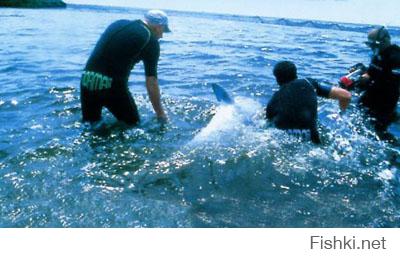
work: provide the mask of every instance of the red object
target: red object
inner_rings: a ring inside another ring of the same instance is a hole
[[[344,76],[340,78],[340,82],[346,87],[350,87],[353,83],[353,81],[347,77],[345,76]]]

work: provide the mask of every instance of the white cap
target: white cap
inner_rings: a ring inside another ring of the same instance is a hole
[[[165,32],[171,32],[171,31],[168,26],[168,19],[167,15],[164,11],[158,10],[150,10],[144,15],[145,21],[152,25],[158,25],[163,26],[164,33]]]

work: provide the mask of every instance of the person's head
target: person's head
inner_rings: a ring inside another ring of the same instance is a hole
[[[281,85],[288,83],[296,79],[297,79],[297,69],[294,63],[293,63],[289,61],[283,61],[279,62],[274,66],[273,73],[275,77],[278,84]]]
[[[160,10],[149,10],[144,16],[144,20],[149,27],[150,27],[152,31],[158,39],[162,38],[163,37],[163,33],[171,32],[171,31],[168,26],[168,18],[165,12],[164,12]]]
[[[384,26],[380,26],[371,30],[368,34],[368,41],[365,42],[367,46],[371,48],[374,53],[379,53],[391,45],[391,40],[390,35],[386,28]]]

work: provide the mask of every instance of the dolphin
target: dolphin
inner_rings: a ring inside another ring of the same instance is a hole
[[[212,86],[212,88],[216,97],[219,102],[222,102],[226,104],[234,104],[234,102],[227,92],[222,87],[217,84],[213,83]]]
[[[191,143],[197,143],[215,141],[219,142],[220,141],[225,142],[233,139],[244,131],[242,130],[253,130],[250,128],[254,127],[254,122],[261,119],[254,119],[257,114],[263,108],[258,102],[246,97],[239,97],[232,98],[225,89],[217,84],[211,84],[212,88],[216,98],[222,105],[217,106],[214,116],[206,127],[202,128],[198,134],[194,138]]]

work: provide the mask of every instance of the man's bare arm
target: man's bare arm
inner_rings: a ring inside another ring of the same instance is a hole
[[[351,93],[348,91],[344,89],[337,87],[332,87],[331,92],[330,90],[329,98],[338,100],[341,111],[345,111],[349,104],[351,100]]]
[[[167,120],[167,117],[164,111],[161,101],[160,88],[159,90],[158,79],[154,76],[146,76],[146,88],[151,102],[158,119],[165,121]]]

